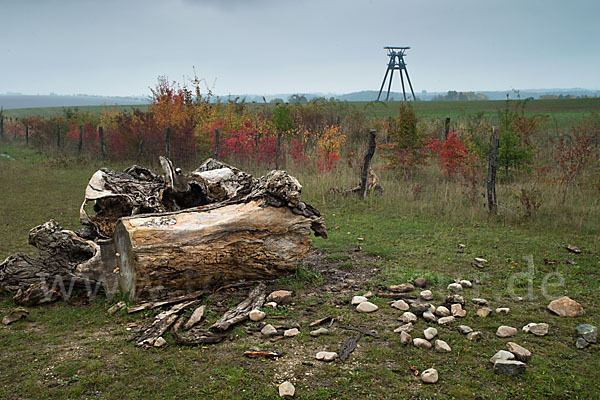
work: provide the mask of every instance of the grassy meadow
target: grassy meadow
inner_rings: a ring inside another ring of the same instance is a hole
[[[359,182],[356,166],[343,164],[327,173],[290,165],[288,169],[303,184],[303,199],[321,211],[327,223],[329,239],[313,238],[313,248],[296,274],[269,283],[269,288],[294,290],[293,304],[266,310],[266,323],[300,328],[299,336],[272,342],[249,330],[255,323],[240,324],[232,329],[230,339],[215,345],[182,347],[166,333],[167,348],[141,349],[126,341],[132,331],[151,321],[160,309],[131,315],[122,312],[110,317],[105,310],[119,299],[98,298],[88,303],[83,297],[30,309],[30,316],[7,327],[0,326],[0,398],[13,399],[129,398],[278,399],[277,385],[288,379],[295,385],[297,399],[479,398],[486,399],[587,399],[600,397],[600,353],[598,343],[583,350],[576,350],[574,327],[581,323],[600,324],[600,198],[598,174],[592,169],[583,174],[562,202],[562,189],[555,176],[527,172],[498,183],[499,214],[490,218],[485,207],[484,186],[476,186],[474,198],[464,184],[441,176],[436,164],[425,166],[408,178],[382,167],[382,161],[376,157],[375,166],[385,192],[381,195],[370,194],[365,201],[329,190],[351,188]],[[54,217],[64,228],[77,229],[79,208],[88,179],[100,166],[121,170],[134,162],[50,155],[13,143],[0,143],[0,152],[13,158],[0,157],[0,260],[16,252],[36,253],[27,243],[28,230]],[[411,337],[423,337],[423,329],[434,326],[453,350],[447,354],[400,344],[398,311],[389,306],[389,299],[375,295],[370,300],[380,308],[373,314],[358,314],[350,304],[351,297],[370,291],[376,294],[388,285],[409,282],[419,276],[427,277],[436,307],[444,302],[446,286],[457,278],[482,282],[462,292],[467,302],[467,316],[448,326],[430,325],[420,318]],[[434,120],[449,116],[460,124],[475,114],[494,119],[504,102],[423,102],[414,104],[416,115]],[[314,358],[318,351],[338,351],[342,343],[353,333],[334,324],[329,335],[311,338],[309,322],[327,316],[339,318],[344,324],[378,332],[379,338],[363,336],[346,362],[321,363]],[[527,112],[548,114],[564,130],[571,121],[600,109],[599,99],[530,101]],[[512,378],[495,374],[489,359],[499,350],[505,350],[511,340],[533,352],[525,373]],[[207,327],[246,294],[242,291],[206,297]],[[585,316],[564,319],[549,313],[545,306],[554,298],[566,295],[584,305]],[[490,308],[510,307],[510,314],[477,318],[472,297],[489,299]],[[351,105],[371,116],[395,115],[398,108],[390,104],[358,104]],[[253,347],[285,353],[277,360],[244,358],[243,352]],[[547,322],[550,326],[550,333],[542,338],[520,331],[529,322]],[[424,385],[415,374],[429,368],[437,368],[440,378],[435,385]],[[455,328],[462,323],[482,332],[482,341],[470,342]],[[517,336],[503,340],[494,334],[501,324],[518,328]],[[15,307],[9,294],[0,295],[0,316]],[[489,260],[484,270],[470,266],[474,256]],[[536,207],[525,207],[523,193],[535,193]],[[258,177],[267,167],[250,164],[243,167]],[[572,254],[564,248],[568,244],[581,248],[581,254]],[[360,154],[366,143],[356,142],[356,152]]]

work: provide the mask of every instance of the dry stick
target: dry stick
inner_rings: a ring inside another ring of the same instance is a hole
[[[365,199],[367,194],[368,184],[369,169],[371,160],[375,152],[376,146],[376,131],[372,129],[369,133],[368,147],[364,157],[363,167],[361,173],[361,184],[359,193],[361,198]]]
[[[487,186],[488,209],[490,214],[497,214],[497,208],[498,206],[496,194],[496,176],[498,161],[499,138],[496,126],[493,126],[490,138],[490,151],[488,167]]]
[[[345,325],[338,325],[339,327],[343,329],[356,331],[369,336],[379,339],[380,337],[377,333],[368,331],[364,329],[356,327]]]
[[[192,300],[183,303],[177,304],[167,311],[158,314],[150,326],[144,330],[144,331],[140,336],[136,338],[136,345],[141,346],[145,344],[153,344],[156,339],[164,334],[171,325],[177,320],[178,316],[177,314],[186,308],[194,306],[198,304],[199,300]]]
[[[248,297],[234,308],[227,311],[223,316],[223,317],[213,324],[209,329],[214,330],[225,331],[231,326],[239,322],[246,320],[251,310],[260,308],[264,304],[266,285],[261,283],[249,293]]]
[[[361,337],[361,333],[348,337],[340,347],[339,356],[340,360],[343,361],[347,360],[349,356],[356,348],[357,344]]]
[[[183,323],[185,317],[181,315],[172,327],[171,331],[171,335],[178,344],[187,345],[209,344],[218,343],[222,341],[226,336],[221,334],[216,334],[212,332],[205,331],[194,328],[187,332],[179,333],[179,329]]]
[[[210,291],[206,290],[201,290],[184,295],[161,301],[149,302],[143,303],[135,306],[131,306],[127,308],[127,313],[130,314],[141,311],[148,310],[160,307],[166,305],[170,305],[179,303],[184,301],[193,300],[210,293]]]

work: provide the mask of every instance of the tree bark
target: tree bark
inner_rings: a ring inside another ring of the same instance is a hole
[[[368,180],[369,176],[370,164],[372,158],[375,152],[376,146],[376,131],[372,129],[369,133],[368,147],[365,153],[363,165],[361,173],[361,177],[360,194],[361,198],[366,198],[368,190]]]

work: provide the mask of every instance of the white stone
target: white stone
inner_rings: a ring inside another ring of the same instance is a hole
[[[310,332],[310,335],[314,337],[317,337],[321,335],[328,334],[329,332],[330,331],[326,328],[322,327],[320,328],[319,328]]]
[[[510,312],[510,308],[506,307],[498,307],[500,308],[496,308],[495,312],[499,314],[508,314]]]
[[[485,307],[478,309],[477,312],[476,312],[479,317],[486,318],[490,314],[492,310],[491,309],[487,307]]]
[[[266,301],[269,302],[274,302],[282,304],[286,303],[290,301],[291,301],[293,294],[291,291],[285,290],[278,290],[273,292],[267,297]]]
[[[369,313],[374,312],[378,310],[378,306],[368,301],[364,301],[359,304],[356,308],[357,311],[363,313]]]
[[[354,296],[352,299],[351,304],[353,305],[357,305],[363,302],[369,301],[368,300],[366,297],[362,296]]]
[[[493,364],[498,360],[511,360],[515,358],[514,354],[508,351],[503,350],[499,350],[495,355],[490,358],[490,362]]]
[[[249,316],[250,320],[256,322],[260,321],[264,319],[266,315],[265,312],[255,309],[251,311],[250,310]]]
[[[328,362],[335,360],[338,356],[339,355],[335,352],[321,351],[316,354],[316,359],[319,360],[323,361]]]
[[[264,304],[266,307],[275,308],[277,307],[277,303],[275,302],[268,302]]]
[[[280,397],[289,398],[289,397],[293,397],[295,393],[295,386],[288,381],[284,381],[286,382],[281,383],[278,388]]]
[[[408,333],[412,331],[414,328],[413,324],[411,323],[407,323],[399,327],[394,330],[395,333],[404,332]]]
[[[447,290],[455,292],[459,292],[462,291],[463,288],[461,284],[457,283],[452,283],[448,285]]]
[[[413,323],[417,321],[417,317],[414,313],[410,312],[406,311],[408,312],[405,312],[397,319],[405,323]]]
[[[450,311],[447,307],[443,306],[438,306],[436,309],[435,313],[437,316],[444,317],[450,316],[451,312]]]
[[[434,297],[432,292],[429,290],[424,290],[420,292],[419,296],[424,300],[429,301],[433,300]]]
[[[546,323],[529,323],[522,328],[523,331],[527,333],[531,333],[537,336],[544,336],[548,333],[549,329],[549,325]]]
[[[439,319],[438,320],[438,324],[441,325],[446,325],[451,323],[455,321],[455,317],[451,316],[446,316],[448,317],[443,317]]]
[[[517,329],[513,327],[507,326],[500,326],[495,334],[499,337],[503,338],[507,337],[511,337],[517,334]]]
[[[417,338],[413,339],[413,345],[416,347],[422,348],[429,349],[433,346],[432,345],[428,340],[420,338]]]
[[[159,337],[154,341],[153,346],[159,348],[164,347],[167,343],[165,339],[161,337]]]
[[[470,288],[472,287],[472,283],[468,280],[460,280],[460,285],[464,288]]]
[[[457,303],[458,304],[452,304],[451,307],[451,311],[453,316],[462,318],[466,316],[466,312],[467,311],[463,310],[462,305]]]
[[[460,325],[459,324],[458,329],[460,333],[465,335],[470,333],[473,332],[473,329],[470,327],[466,325]]]
[[[436,322],[437,320],[437,319],[433,313],[429,311],[427,311],[422,314],[423,319],[424,319],[429,322]]]
[[[435,384],[438,380],[439,379],[437,370],[436,370],[432,368],[426,370],[421,373],[421,379],[424,383]]]
[[[398,309],[402,311],[406,311],[410,308],[408,304],[403,300],[397,300],[391,304],[392,307]]]
[[[484,306],[488,305],[488,301],[486,299],[480,298],[473,298],[472,301],[474,304]]]
[[[400,343],[404,345],[410,344],[412,342],[412,338],[410,334],[404,331],[403,330],[400,334]]]
[[[445,341],[441,340],[436,340],[435,343],[435,350],[439,352],[451,352],[451,348],[450,347]]]
[[[277,330],[270,324],[266,324],[261,330],[261,334],[266,337],[270,337],[275,335],[277,334]]]
[[[284,331],[284,337],[292,337],[297,335],[300,333],[299,329],[295,328],[291,328]]]
[[[432,327],[428,327],[428,328],[424,330],[424,335],[426,339],[430,341],[432,339],[436,337],[438,333],[437,329]]]
[[[474,261],[478,263],[487,263],[488,261],[486,259],[478,257],[474,258]]]

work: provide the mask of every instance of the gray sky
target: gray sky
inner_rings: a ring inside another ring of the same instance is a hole
[[[309,0],[0,0],[0,92],[119,95],[147,95],[160,74],[179,81],[192,76],[194,66],[199,77],[207,80],[217,94],[323,92],[342,93],[363,90],[378,90],[386,68],[387,58],[382,46],[410,46],[406,60],[415,91],[536,89],[541,88],[581,88],[600,89],[600,0],[590,0]],[[393,89],[400,90],[397,75]]]

